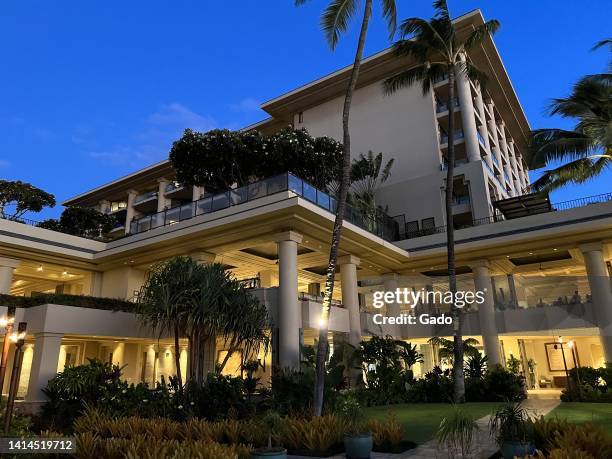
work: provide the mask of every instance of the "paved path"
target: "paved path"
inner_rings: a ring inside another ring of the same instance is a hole
[[[371,459],[454,459],[459,456],[452,455],[447,451],[439,449],[436,440],[431,440],[413,449],[401,454],[372,453]],[[498,448],[494,440],[489,433],[488,424],[490,416],[486,416],[477,420],[477,423],[480,429],[477,435],[475,443],[475,451],[471,458],[476,459],[487,459],[496,452]],[[560,403],[559,400],[549,399],[529,399],[522,402],[523,407],[529,410],[532,415],[537,416],[545,415],[551,411]],[[329,459],[344,459],[346,455],[342,454]],[[303,459],[299,456],[288,456],[292,459]],[[312,458],[302,458],[305,459],[314,459]]]

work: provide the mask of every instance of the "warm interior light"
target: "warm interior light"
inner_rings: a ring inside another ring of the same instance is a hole
[[[321,317],[320,319],[319,317],[318,324],[319,328],[322,328],[326,326],[326,321]]]
[[[563,343],[563,339],[560,335],[557,340],[558,343]]]
[[[37,269],[38,272],[42,272],[43,271],[43,267],[41,264]]]
[[[0,319],[0,327],[6,327],[8,325],[8,321],[7,318],[3,318],[5,317],[1,318]]]
[[[14,343],[16,343],[18,341],[18,337],[17,333],[12,333],[10,336],[10,341]]]
[[[65,269],[62,274],[65,276],[69,274],[68,273]]]
[[[573,348],[574,347],[574,343],[573,340],[569,340],[567,344],[569,348]]]

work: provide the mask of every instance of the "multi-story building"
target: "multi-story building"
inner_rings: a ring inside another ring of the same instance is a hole
[[[476,338],[491,362],[503,364],[513,354],[541,387],[563,388],[566,372],[559,364],[599,366],[612,359],[612,292],[610,279],[612,252],[612,193],[557,204],[521,197],[529,185],[528,166],[524,156],[528,124],[493,41],[489,39],[469,56],[490,76],[486,90],[459,78],[455,106],[457,133],[456,191],[453,222],[457,230],[457,268],[461,290],[487,292],[484,302],[465,311],[464,335]],[[313,343],[318,331],[321,296],[333,222],[333,197],[289,173],[210,196],[201,188],[177,184],[171,165],[166,160],[65,201],[64,205],[90,206],[117,216],[120,222],[110,242],[90,240],[11,221],[0,221],[0,293],[29,296],[43,291],[133,300],[152,265],[176,255],[189,255],[204,263],[218,261],[246,284],[269,308],[275,339],[273,355],[260,355],[268,373],[272,361],[282,366],[299,366],[301,343]],[[345,222],[339,260],[340,269],[329,324],[332,341],[347,339],[351,344],[375,334],[390,335],[416,343],[426,358],[416,372],[426,372],[439,362],[436,348],[427,342],[431,336],[450,336],[453,328],[449,324],[380,325],[372,299],[376,291],[404,288],[428,291],[444,290],[446,271],[445,221],[443,201],[448,108],[445,104],[448,81],[439,81],[425,97],[418,86],[385,97],[380,83],[409,64],[386,50],[364,61],[351,117],[353,152],[382,151],[386,158],[396,158],[391,178],[378,192],[377,199],[391,216],[368,222],[352,211]],[[65,366],[96,357],[125,365],[124,376],[132,382],[153,380],[173,372],[172,341],[152,335],[130,311],[113,312],[92,306],[88,307],[33,303],[17,310],[17,320],[29,323],[20,393],[30,403],[40,402],[46,381]],[[270,133],[289,124],[307,128],[311,134],[341,137],[340,114],[348,67],[263,104],[270,118],[252,127]],[[393,301],[382,311],[392,316],[444,313],[445,305],[419,304],[414,308]],[[479,10],[456,19],[462,30],[484,22]],[[224,342],[218,341],[209,363],[224,357]],[[237,353],[226,371],[240,372],[241,353]],[[182,342],[182,356],[186,359],[188,347]]]

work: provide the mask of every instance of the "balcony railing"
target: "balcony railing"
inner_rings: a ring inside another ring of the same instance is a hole
[[[445,102],[437,101],[436,106],[436,113],[441,113],[445,112],[449,110],[448,106],[448,102]],[[459,102],[458,98],[454,98],[453,100],[454,104],[455,107],[459,107]]]
[[[468,196],[458,196],[453,198],[452,203],[453,206],[456,206],[465,204],[469,204],[471,201],[469,194]]]
[[[555,203],[551,204],[552,212],[569,210],[570,209],[584,207],[590,205],[612,201],[612,192],[603,194]],[[400,236],[405,236],[406,239],[416,238],[433,234],[446,233],[446,225],[437,227],[424,229],[417,231],[406,231],[400,232]],[[455,229],[462,229],[505,221],[502,215],[491,216],[474,220],[470,223],[464,224],[460,226],[456,226]],[[402,216],[393,217],[398,221],[406,218]]]
[[[179,206],[133,220],[130,226],[130,234],[138,234],[156,228],[175,224],[200,215],[212,213],[281,192],[290,191],[323,209],[332,213],[336,213],[337,203],[335,198],[290,173],[286,173],[234,189],[213,195]],[[347,204],[344,219],[380,237],[390,241],[397,240],[399,229],[397,222],[379,209],[372,209],[360,210]]]
[[[299,292],[298,296],[298,300],[303,301],[311,301],[323,304],[323,295],[313,295],[303,292]],[[341,301],[332,299],[331,302],[331,306],[339,307],[340,308],[344,308],[344,306],[342,302]]]
[[[134,201],[134,205],[148,200],[153,198],[157,198],[159,192],[155,191],[150,191],[141,194],[135,197]]]
[[[459,140],[464,138],[464,132],[460,129],[456,130],[454,136],[454,141]],[[448,143],[448,134],[443,132],[440,135],[440,144],[444,144]]]
[[[466,159],[458,159],[460,160],[455,160],[455,167],[459,167],[460,166],[468,163],[468,160]],[[448,169],[448,162],[444,160],[443,164],[440,165],[440,169],[443,171]]]
[[[483,147],[486,147],[486,143],[485,140],[479,131],[477,129],[477,137],[480,143]]]
[[[170,193],[174,191],[180,190],[181,189],[185,187],[181,184],[177,182],[171,182],[166,185],[165,190],[166,193]]]

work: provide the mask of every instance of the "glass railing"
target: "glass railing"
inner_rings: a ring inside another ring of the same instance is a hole
[[[460,129],[455,131],[454,138],[455,141],[464,138],[464,132]],[[448,142],[448,134],[443,132],[440,135],[440,143],[443,144],[447,144]]]
[[[485,140],[479,131],[477,129],[477,137],[480,143],[483,147],[486,147],[486,143]]]
[[[470,197],[471,196],[459,196],[453,198],[452,203],[455,206],[464,204],[468,204],[471,202]]]
[[[141,194],[135,197],[134,201],[134,205],[150,199],[155,198],[157,197],[158,193],[157,191],[150,191]]]
[[[185,187],[181,184],[177,182],[171,182],[166,185],[165,190],[166,193],[170,193],[177,190],[184,188]]]
[[[323,304],[322,303],[324,298],[322,294],[316,295],[309,294],[305,292],[299,292],[298,296],[298,300],[303,301],[311,301],[319,303]],[[342,308],[344,307],[342,302],[341,301],[332,299],[331,302],[331,306],[339,307]]]
[[[448,102],[445,102],[437,101],[436,108],[436,112],[438,113],[442,113],[448,111]],[[459,102],[458,98],[454,98],[453,100],[454,104],[455,107],[459,107]]]
[[[200,215],[211,213],[285,191],[290,191],[323,209],[332,213],[336,213],[337,203],[335,198],[290,173],[286,173],[250,184],[245,186],[202,198],[202,199],[133,220],[130,226],[130,234],[138,234],[156,228],[175,224]],[[380,209],[358,209],[347,204],[344,219],[380,237],[390,241],[397,240],[399,232],[399,226],[397,222]]]
[[[466,159],[457,159],[459,160],[455,160],[455,167],[459,167],[460,166],[468,163],[468,160]],[[440,169],[443,170],[447,170],[448,166],[448,162],[446,161],[445,161],[440,165]]]

